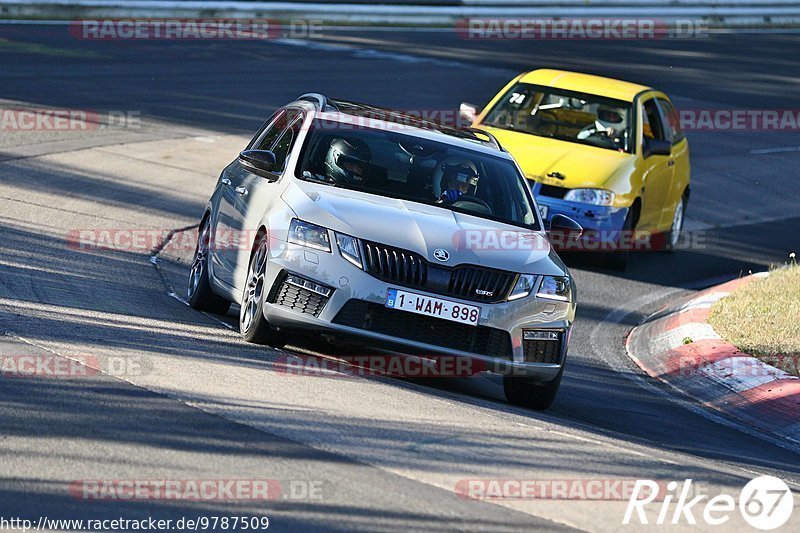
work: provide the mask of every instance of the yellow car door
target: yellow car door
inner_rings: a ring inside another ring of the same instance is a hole
[[[640,126],[639,158],[638,162],[642,179],[642,197],[641,213],[636,229],[656,232],[664,230],[663,219],[672,186],[675,162],[667,132],[662,120],[655,95],[651,94],[641,98],[639,106]]]
[[[658,95],[657,100],[662,116],[666,132],[672,144],[672,156],[674,160],[672,183],[662,216],[661,226],[669,227],[673,224],[675,211],[682,199],[684,200],[683,206],[685,210],[685,203],[688,198],[688,191],[690,176],[690,162],[688,142],[680,126],[679,116],[670,100],[664,95]]]

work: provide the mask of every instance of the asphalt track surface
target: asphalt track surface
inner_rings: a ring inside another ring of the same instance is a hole
[[[626,332],[673,296],[785,261],[789,252],[800,250],[797,174],[800,152],[799,131],[690,132],[694,191],[687,216],[702,245],[673,253],[640,253],[625,274],[603,271],[581,258],[568,258],[579,289],[579,309],[565,377],[556,404],[543,414],[504,404],[499,382],[491,378],[415,381],[388,379],[288,377],[279,368],[289,352],[337,353],[337,348],[302,338],[282,352],[244,344],[228,326],[236,319],[198,314],[168,292],[183,293],[187,250],[166,252],[155,269],[148,249],[113,251],[71,249],[66,243],[68,232],[80,228],[182,228],[196,224],[220,170],[275,108],[308,91],[409,110],[452,110],[462,101],[483,103],[521,69],[556,67],[614,76],[657,86],[670,94],[682,109],[799,109],[798,33],[715,34],[702,39],[612,42],[465,41],[449,31],[375,30],[327,30],[315,41],[221,42],[92,42],[76,40],[59,25],[1,25],[0,30],[0,105],[135,112],[141,118],[133,127],[77,132],[0,132],[0,331],[0,354],[91,355],[103,363],[121,358],[139,362],[144,371],[85,379],[0,378],[0,512],[7,517],[91,518],[251,514],[268,515],[274,529],[486,529],[621,528],[624,503],[587,501],[469,501],[452,493],[459,480],[475,478],[695,480],[709,491],[735,493],[758,472],[779,475],[796,489],[800,480],[800,452],[715,415],[646,377],[624,354]],[[246,479],[318,483],[324,487],[320,498],[282,498],[275,502],[185,501],[88,502],[69,496],[68,483],[83,479]]]

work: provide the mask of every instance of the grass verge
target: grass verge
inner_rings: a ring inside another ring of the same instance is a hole
[[[800,292],[800,266],[796,262],[788,266],[773,270],[768,278],[754,280],[716,303],[711,310],[709,321],[718,334],[745,353],[755,356],[767,363],[795,375],[800,375]]]

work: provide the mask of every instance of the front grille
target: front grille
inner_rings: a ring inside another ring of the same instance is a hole
[[[286,281],[287,274],[283,274],[279,279],[268,300],[270,302],[293,310],[299,312],[317,317],[319,316],[327,302],[328,298],[305,288],[299,287]]]
[[[447,293],[466,299],[489,302],[505,301],[517,275],[511,273],[468,266],[454,268],[451,275]],[[478,290],[485,291],[491,294],[477,294]]]
[[[563,199],[569,189],[551,185],[541,184],[538,195],[556,198]]]
[[[371,242],[364,241],[365,269],[370,275],[387,282],[407,287],[420,289],[437,294],[478,302],[493,303],[504,301],[512,288],[517,274],[503,271],[468,265],[464,265],[451,268],[431,264],[417,253]]]
[[[354,299],[350,299],[333,319],[333,323],[404,339],[442,347],[448,349],[484,355],[511,359],[513,355],[510,335],[506,331],[483,326],[471,326],[437,318],[429,317],[387,308],[383,305]]]
[[[535,363],[558,364],[561,362],[561,353],[563,334],[559,334],[558,339],[550,340],[525,340],[523,337],[523,343],[524,361],[530,363]]]
[[[364,241],[366,265],[368,273],[380,279],[397,283],[408,287],[425,288],[427,283],[428,263],[420,256],[412,252]]]

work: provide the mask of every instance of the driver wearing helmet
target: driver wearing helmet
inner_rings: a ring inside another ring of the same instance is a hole
[[[364,141],[356,138],[352,139],[337,138],[332,141],[328,150],[325,160],[325,172],[327,179],[335,183],[341,183],[356,184],[364,182],[372,158],[370,149]]]
[[[625,118],[622,110],[608,105],[599,105],[596,113],[597,117],[594,123],[579,132],[577,138],[583,140],[593,135],[604,134],[614,141],[618,141],[625,128],[624,121]]]
[[[437,202],[441,203],[454,204],[463,194],[474,195],[477,189],[479,178],[478,174],[471,166],[464,162],[450,165],[445,164],[442,169],[443,183],[447,185]]]

